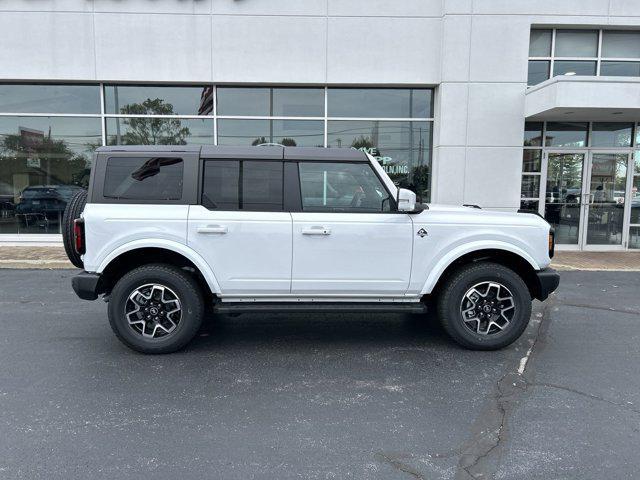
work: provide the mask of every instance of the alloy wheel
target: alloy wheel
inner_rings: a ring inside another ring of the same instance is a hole
[[[133,290],[127,299],[125,306],[125,315],[131,329],[138,334],[146,338],[163,338],[175,331],[182,317],[182,312],[180,300],[173,290],[163,285],[157,284],[145,284]]]
[[[516,308],[513,295],[507,287],[498,282],[492,281],[486,281],[477,284],[468,289],[462,299],[460,306],[460,311],[466,327],[476,334],[489,335],[498,333],[506,329],[515,316]]]

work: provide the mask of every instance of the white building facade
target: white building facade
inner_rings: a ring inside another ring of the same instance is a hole
[[[69,196],[86,185],[92,151],[96,146],[137,143],[258,145],[267,143],[365,149],[377,156],[394,180],[435,203],[475,204],[488,209],[538,211],[555,225],[560,248],[607,250],[640,248],[640,152],[640,133],[640,11],[637,0],[1,0],[0,5],[0,243],[59,243],[61,213]]]

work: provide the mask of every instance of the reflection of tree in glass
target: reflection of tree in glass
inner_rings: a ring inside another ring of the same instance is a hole
[[[182,127],[181,120],[174,118],[141,118],[126,118],[121,120],[128,127],[121,137],[120,143],[131,145],[141,144],[146,145],[186,145],[186,139],[190,134],[189,127]],[[163,99],[148,99],[141,103],[127,104],[120,109],[122,114],[133,115],[174,115],[173,104],[165,103]]]
[[[253,140],[251,144],[253,146],[257,146],[262,144],[269,143],[269,141],[265,138],[267,137],[261,136],[263,137],[259,137]]]
[[[355,138],[352,142],[351,147],[354,148],[358,149],[365,148],[369,149],[374,147],[373,143],[369,137],[365,137],[364,135],[360,135],[359,137]]]
[[[286,138],[281,139],[280,144],[284,146],[297,146],[297,144],[294,139],[284,137]]]
[[[420,197],[425,200],[429,198],[430,174],[430,167],[427,165],[421,165],[413,168],[411,177],[413,178],[413,189],[416,194]]]
[[[9,178],[3,179],[0,173],[0,179],[6,183],[13,184],[11,176],[16,173],[25,173],[36,177],[31,179],[30,184],[50,184],[54,185],[69,184],[75,184],[86,188],[88,180],[87,170],[89,163],[88,159],[85,155],[76,153],[68,146],[66,141],[53,139],[50,135],[43,135],[35,141],[31,138],[18,134],[11,134],[5,136],[1,143],[0,164],[0,172],[10,172]],[[28,158],[37,159],[30,167],[27,162]]]

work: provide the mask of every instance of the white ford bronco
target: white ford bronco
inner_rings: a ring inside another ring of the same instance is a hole
[[[181,349],[197,334],[206,311],[221,313],[268,312],[424,312],[429,304],[450,336],[465,348],[490,350],[505,347],[521,336],[530,318],[532,299],[544,300],[559,284],[559,274],[548,268],[554,249],[554,236],[549,224],[536,214],[486,211],[476,206],[448,206],[417,203],[415,193],[395,186],[375,158],[354,149],[297,148],[293,147],[138,146],[97,148],[93,164],[88,192],[79,192],[68,204],[64,218],[64,243],[71,262],[85,271],[72,278],[72,287],[81,299],[94,300],[102,295],[107,302],[110,325],[120,340],[133,349],[147,353],[165,353]]]

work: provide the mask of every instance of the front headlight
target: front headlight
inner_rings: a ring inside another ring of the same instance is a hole
[[[553,228],[551,228],[548,235],[548,244],[549,258],[553,258],[555,251],[555,232]]]

